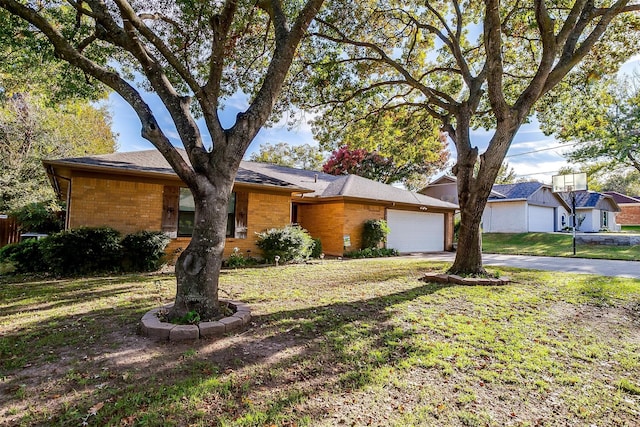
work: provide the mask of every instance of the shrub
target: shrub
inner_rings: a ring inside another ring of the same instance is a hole
[[[64,275],[87,274],[95,272],[117,271],[121,264],[122,256],[122,249],[119,232],[109,227],[93,228],[84,227],[54,234],[43,240],[42,249],[45,261],[56,275]]]
[[[123,253],[123,266],[126,271],[153,271],[158,269],[161,265],[164,254],[164,250],[171,239],[165,234],[159,231],[141,231],[136,233],[130,234],[124,237],[121,242]]]
[[[58,206],[53,206],[49,203],[41,202],[37,202],[26,205],[11,212],[11,216],[15,217],[20,229],[24,232],[54,233],[62,230],[64,225],[63,217],[63,213]]]
[[[225,267],[233,268],[244,267],[258,264],[258,260],[252,257],[244,257],[242,253],[241,254],[237,246],[230,255],[224,262]]]
[[[454,223],[454,227],[453,232],[454,230],[454,241],[457,242],[459,235],[460,228],[461,226],[461,222],[460,218],[455,218]]]
[[[40,240],[30,239],[14,244],[8,245],[0,249],[0,263],[11,263],[14,268],[14,272],[19,273],[41,272],[47,270],[47,266],[43,260],[41,246],[46,239]]]
[[[318,238],[314,238],[313,241],[313,245],[310,256],[313,258],[320,258],[320,257],[323,252],[322,244],[320,239]]]
[[[274,228],[258,234],[257,246],[262,250],[266,259],[270,261],[274,260],[276,256],[280,256],[280,262],[300,262],[306,260],[311,253],[313,240],[307,231],[298,226],[287,226],[279,229]]]
[[[344,258],[370,258],[385,257],[398,256],[399,254],[396,249],[380,248],[366,248],[364,249],[345,253]]]
[[[377,248],[382,243],[386,241],[387,235],[390,231],[386,221],[382,219],[376,220],[368,220],[364,223],[363,236],[363,248]]]

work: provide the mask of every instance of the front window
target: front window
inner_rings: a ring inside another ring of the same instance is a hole
[[[191,191],[187,188],[180,188],[179,203],[178,226],[178,236],[184,237],[185,236],[192,236],[195,222],[195,203]]]
[[[602,211],[602,228],[607,228],[608,226],[608,216],[607,211]]]
[[[192,236],[195,222],[195,205],[192,193],[188,188],[180,188],[178,222],[178,236],[183,237],[188,237]],[[236,219],[235,221],[236,201],[236,192],[233,192],[230,197],[227,210],[228,214],[226,236],[229,237],[233,237],[235,233]]]

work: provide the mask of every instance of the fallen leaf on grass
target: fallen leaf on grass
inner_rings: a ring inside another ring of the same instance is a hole
[[[99,410],[104,406],[104,402],[100,402],[96,404],[89,409],[89,414],[92,415],[96,415]]]

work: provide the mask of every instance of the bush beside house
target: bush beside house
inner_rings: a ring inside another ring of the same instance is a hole
[[[169,240],[162,232],[151,232],[147,231],[131,234],[122,238],[119,232],[111,228],[105,227],[94,228],[83,227],[76,229],[57,233],[40,240],[26,240],[19,243],[6,246],[0,250],[0,264],[11,264],[13,271],[17,273],[27,273],[50,272],[60,276],[126,271],[152,271],[160,267],[165,248]]]
[[[264,256],[268,261],[273,262],[277,256],[280,262],[302,262],[308,259],[313,251],[314,241],[308,232],[299,226],[292,225],[281,228],[273,228],[258,234],[257,246],[263,251]]]

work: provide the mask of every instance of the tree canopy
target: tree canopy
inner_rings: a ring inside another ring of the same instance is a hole
[[[103,84],[78,70],[56,57],[53,46],[41,32],[36,31],[25,21],[0,8],[0,98],[8,98],[17,93],[38,97],[40,103],[48,107],[52,107],[69,99],[74,100],[96,100],[106,97],[107,89]],[[103,63],[106,59],[106,51],[94,49],[93,57]],[[64,12],[68,19],[75,19],[75,15],[70,8]]]
[[[554,133],[562,142],[575,142],[574,148],[565,155],[571,163],[584,164],[583,168],[589,168],[592,173],[606,173],[621,167],[633,168],[640,173],[640,75],[636,74],[631,76],[601,78],[586,85],[575,85],[568,89],[566,96],[570,96],[575,101],[562,111],[550,109],[544,117],[544,130],[548,133]]]
[[[316,146],[309,144],[292,145],[284,142],[280,142],[275,144],[261,144],[258,152],[252,153],[249,158],[250,161],[269,163],[289,167],[310,170],[321,170],[325,157],[322,151]]]

